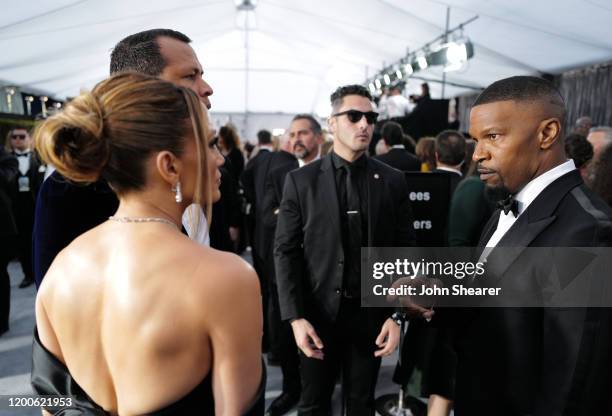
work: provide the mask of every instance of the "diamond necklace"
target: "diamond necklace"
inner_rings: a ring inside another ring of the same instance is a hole
[[[155,222],[167,224],[172,226],[178,229],[178,226],[173,222],[167,219],[159,217],[123,217],[109,216],[109,220],[118,222],[129,223],[136,223]]]

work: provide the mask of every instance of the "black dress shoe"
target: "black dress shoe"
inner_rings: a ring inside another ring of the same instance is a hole
[[[20,288],[25,288],[33,284],[34,282],[34,280],[30,278],[24,278],[18,286]]]
[[[275,399],[270,405],[265,414],[267,416],[280,416],[285,414],[291,410],[299,401],[299,394],[283,393]]]

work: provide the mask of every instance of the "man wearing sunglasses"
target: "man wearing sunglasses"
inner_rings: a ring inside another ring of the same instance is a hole
[[[18,288],[25,288],[34,283],[34,271],[32,263],[32,235],[34,219],[35,200],[46,171],[46,167],[32,150],[33,142],[26,128],[19,127],[13,129],[9,134],[9,144],[13,155],[17,158],[19,165],[19,174],[14,184],[13,201],[13,206],[18,233],[17,248],[17,254],[23,270],[24,278]]]
[[[373,109],[372,98],[367,89],[359,85],[349,85],[337,89],[331,96],[332,114],[327,122],[334,139],[333,152],[287,175],[279,211],[274,250],[281,318],[290,322],[299,349],[302,392],[298,408],[299,415],[331,413],[330,401],[338,375],[341,371],[348,415],[374,415],[374,394],[381,357],[390,355],[398,345],[400,326],[390,317],[392,311],[382,308],[360,308],[360,247],[398,247],[414,245],[415,237],[407,188],[403,174],[366,155],[377,117]]]

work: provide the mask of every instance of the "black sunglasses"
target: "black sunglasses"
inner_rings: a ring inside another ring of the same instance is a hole
[[[368,124],[375,124],[377,120],[379,113],[372,111],[364,112],[356,110],[351,109],[346,111],[341,112],[331,115],[335,117],[343,115],[347,115],[347,117],[351,123],[356,123],[361,120],[364,115]]]
[[[11,137],[12,139],[16,139],[25,140],[26,136],[25,134],[12,134]]]

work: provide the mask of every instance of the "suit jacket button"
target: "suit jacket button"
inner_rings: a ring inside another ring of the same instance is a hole
[[[336,291],[335,289],[336,294],[341,294],[341,290],[337,288]]]

